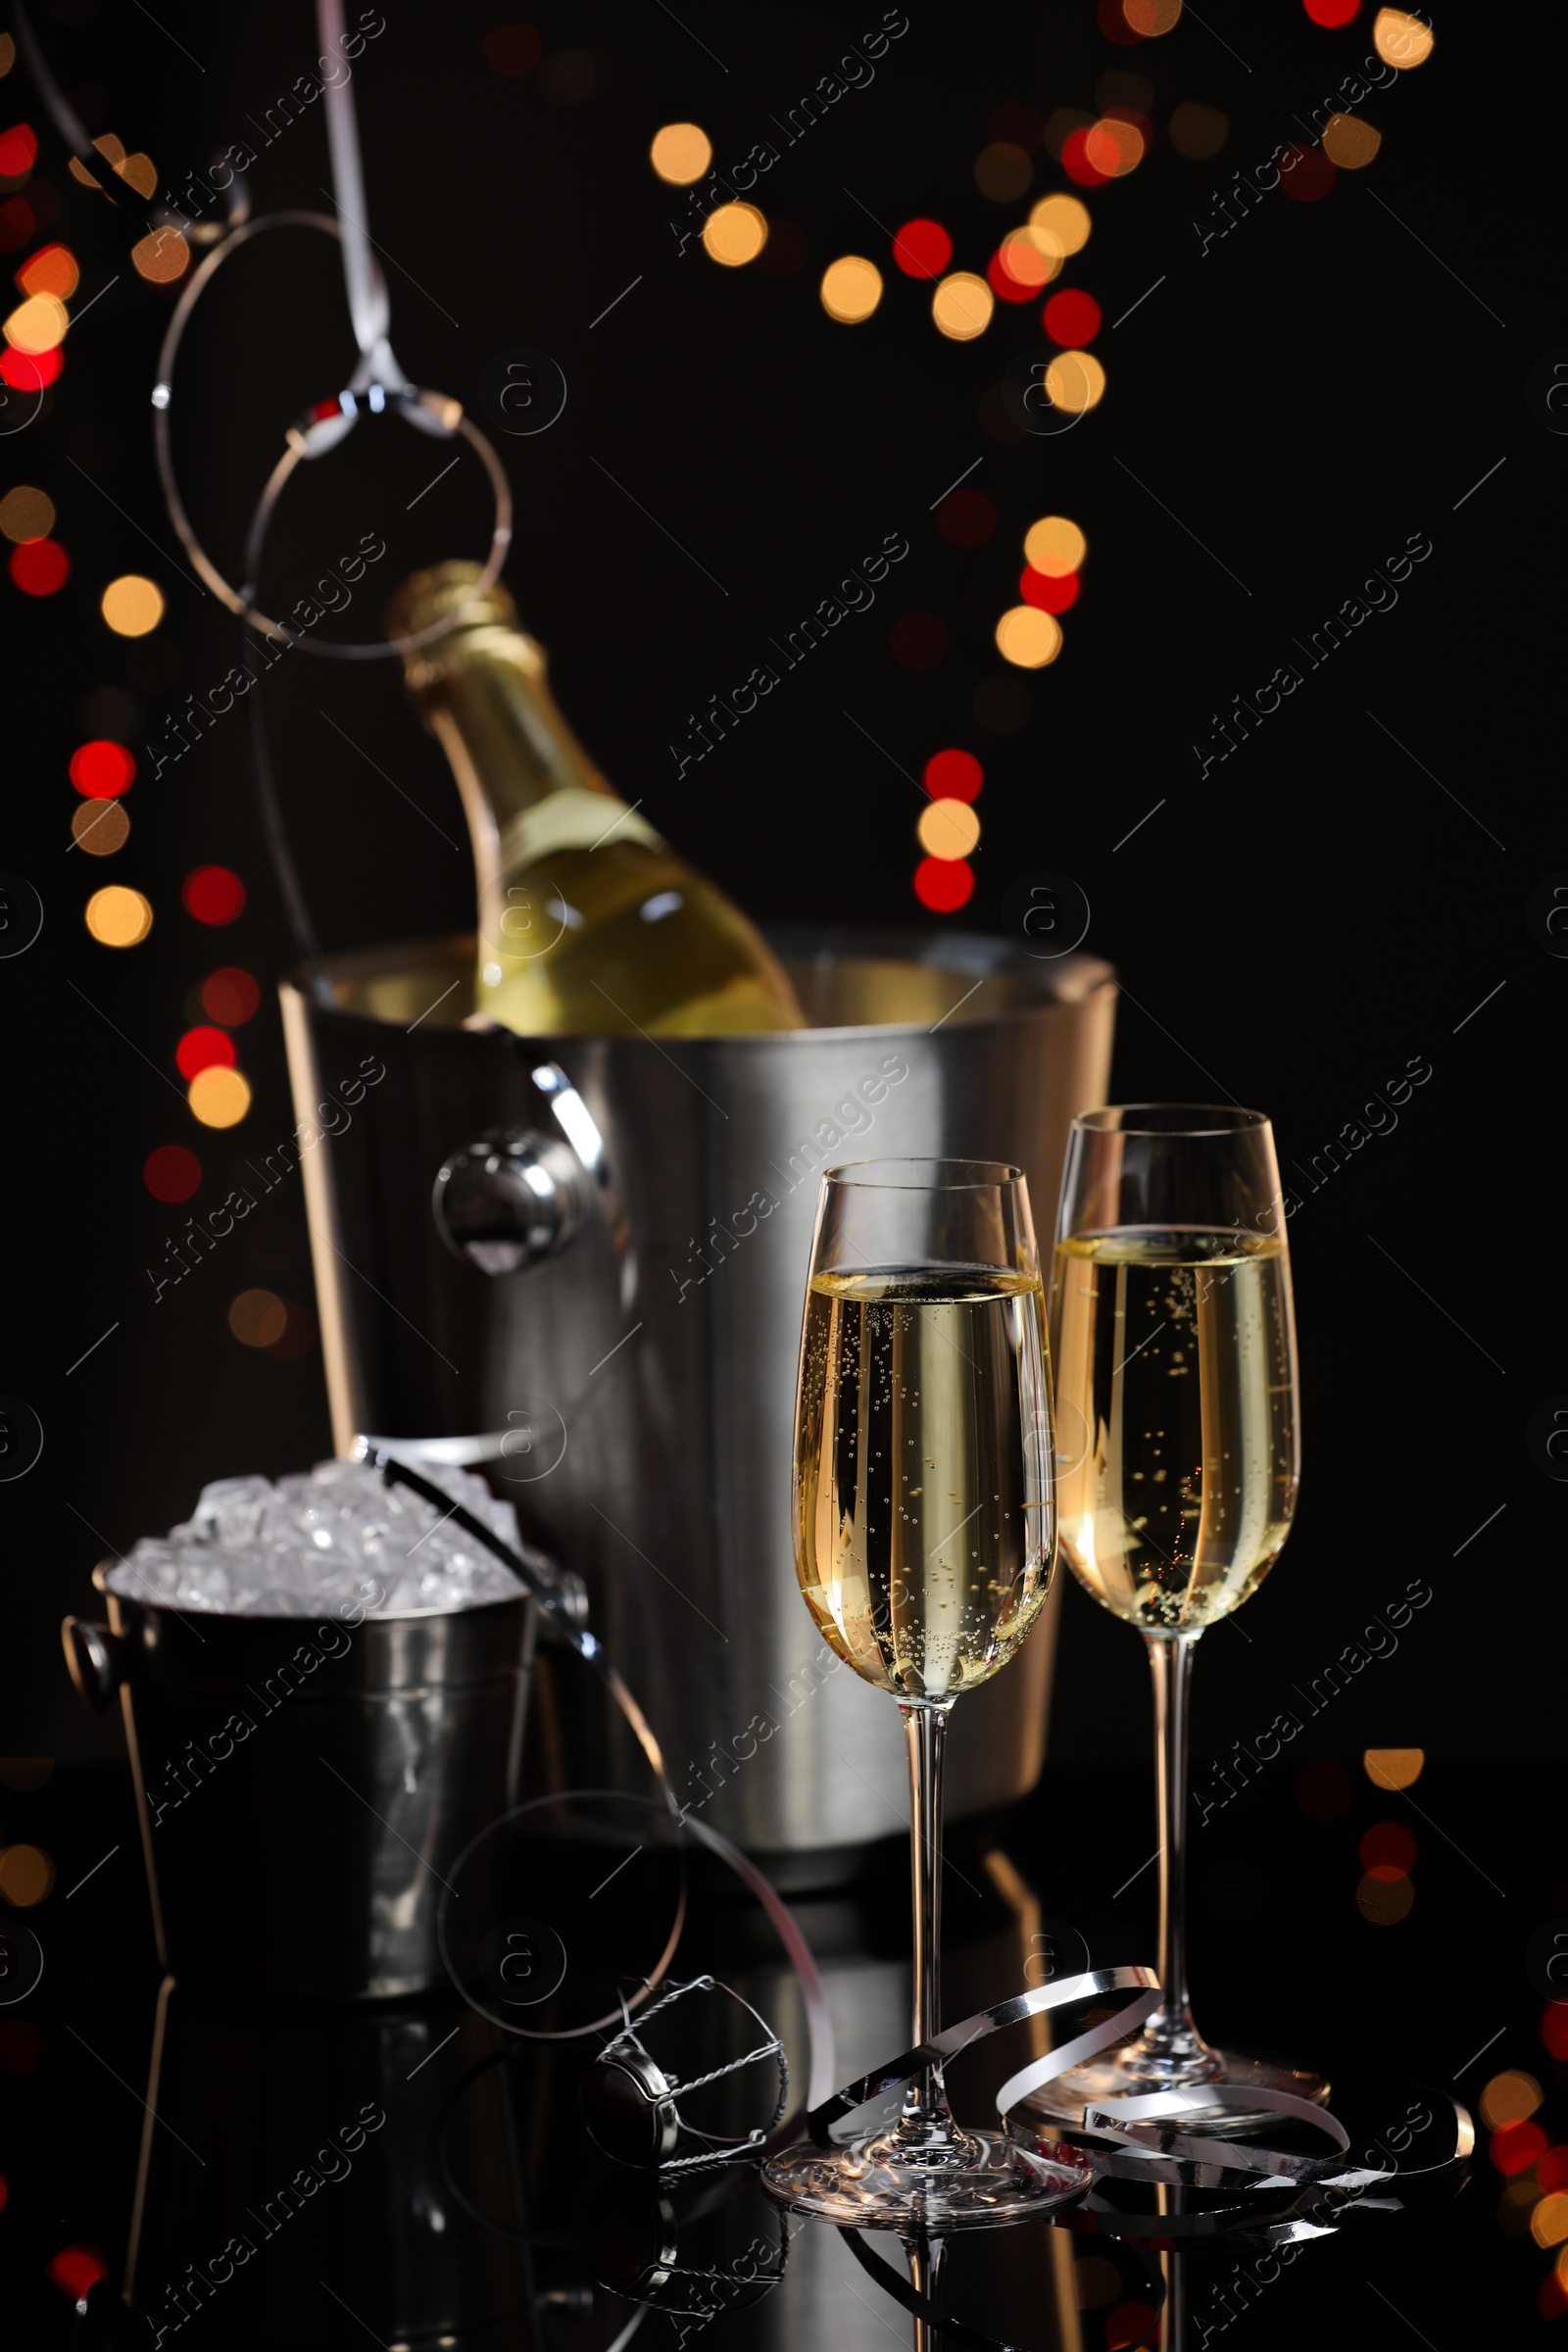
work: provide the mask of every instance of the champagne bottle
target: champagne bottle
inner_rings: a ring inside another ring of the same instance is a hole
[[[406,683],[452,764],[464,802],[474,855],[480,906],[475,1011],[523,1035],[631,1031],[690,1037],[803,1027],[805,1018],[784,972],[753,925],[716,887],[686,866],[640,812],[620,800],[572,735],[548,690],[544,654],[518,626],[513,599],[499,583],[476,598],[477,565],[451,562],[408,579],[387,610],[388,634],[407,637],[457,612],[462,619],[450,633],[405,655]]]

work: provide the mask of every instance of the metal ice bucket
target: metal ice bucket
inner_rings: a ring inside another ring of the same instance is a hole
[[[122,1694],[161,1962],[185,1986],[276,2000],[326,2001],[413,1996],[450,1985],[437,1941],[437,1907],[465,1848],[515,1802],[532,1636],[533,1605],[522,1596],[451,1612],[363,1618],[219,1615],[138,1602],[108,1589],[106,1563],[93,1576],[108,1602],[109,1626],[69,1617],[64,1632],[73,1677],[86,1702],[101,1710]],[[474,1910],[494,1915],[488,1869],[501,1859],[501,1839],[486,1840],[462,1874]]]
[[[297,1119],[294,1143],[263,1162],[270,1183],[303,1172],[336,1446],[347,1453],[360,1434],[395,1441],[407,1454],[482,1465],[531,1536],[585,1579],[596,1629],[651,1717],[679,1793],[730,1838],[774,1857],[855,1846],[897,1831],[907,1815],[899,1713],[827,1653],[803,1607],[792,1561],[789,1496],[796,1358],[819,1169],[864,1155],[950,1154],[1016,1161],[1029,1176],[1037,1230],[1049,1237],[1070,1116],[1105,1097],[1115,991],[1109,966],[1081,955],[1048,959],[990,937],[791,932],[774,937],[814,1025],[799,1033],[691,1041],[619,1035],[534,1039],[460,1026],[471,1001],[472,941],[456,938],[334,959],[331,1005],[286,982],[281,994]],[[1004,1803],[1032,1788],[1043,1760],[1056,1599],[1016,1661],[956,1712],[948,1787],[955,1816]],[[575,1683],[540,1718],[557,1770],[578,1784],[647,1788],[646,1767]]]

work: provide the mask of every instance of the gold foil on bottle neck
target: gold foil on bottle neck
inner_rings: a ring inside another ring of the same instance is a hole
[[[483,573],[478,564],[454,560],[413,574],[396,590],[384,612],[384,625],[389,638],[410,637],[457,615],[457,625],[427,646],[411,648],[403,654],[408,682],[416,692],[439,686],[447,672],[473,656],[504,659],[536,679],[544,678],[545,658],[535,642],[519,627],[514,600],[499,579],[480,595],[473,592]]]

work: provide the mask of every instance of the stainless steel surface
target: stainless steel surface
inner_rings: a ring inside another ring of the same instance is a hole
[[[534,1623],[531,1604],[519,1596],[454,1613],[363,1619],[187,1614],[127,1599],[108,1589],[103,1565],[93,1579],[107,1597],[112,1632],[85,1643],[85,1621],[67,1620],[79,1649],[108,1654],[123,1706],[161,1960],[185,1987],[215,1986],[229,1996],[320,2001],[403,1997],[450,1986],[436,1942],[436,1908],[460,1852],[514,1801]],[[499,1861],[502,1840],[492,1840],[464,1874],[474,1910],[490,1913],[486,1852]]]
[[[774,936],[816,1028],[783,1035],[692,1041],[632,1036],[523,1038],[460,1027],[470,990],[472,941],[430,942],[335,960],[330,1008],[285,983],[282,995],[336,1445],[347,1452],[357,1435],[455,1442],[516,1505],[526,1531],[586,1578],[596,1629],[651,1717],[681,1796],[730,1838],[773,1855],[860,1844],[907,1824],[898,1711],[824,1649],[801,1602],[792,1560],[789,1494],[796,1355],[819,1168],[848,1158],[912,1153],[998,1157],[1025,1167],[1038,1230],[1051,1231],[1069,1117],[1105,1098],[1115,991],[1109,966],[1084,956],[1041,959],[996,939],[802,932]],[[565,1139],[592,1179],[592,1210],[565,1247],[515,1272],[487,1274],[438,1238],[430,1203],[437,1171],[507,1129]],[[1056,1596],[1014,1663],[955,1712],[948,1793],[955,1817],[1012,1799],[1033,1785],[1043,1759]],[[573,1684],[552,1710],[560,1768],[578,1781],[642,1788],[641,1763]]]

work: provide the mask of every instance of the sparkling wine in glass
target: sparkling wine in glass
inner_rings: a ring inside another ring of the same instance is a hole
[[[894,1696],[904,1715],[910,1777],[914,1939],[913,2044],[940,2031],[941,1777],[947,1718],[956,1699],[1005,1665],[1041,1613],[1054,1560],[1053,1450],[1043,1291],[1024,1178],[1017,1169],[990,1162],[913,1159],[864,1162],[829,1171],[823,1182],[806,1302],[799,1376],[793,1494],[795,1553],[804,1597],[825,1642],[861,1678]],[[803,2145],[770,2160],[763,2175],[771,2191],[796,2209],[847,2226],[898,2226],[937,2232],[1037,2213],[1077,2188],[1073,2176],[989,2132],[961,2129],[951,2114],[940,2064],[911,2077],[896,2122],[827,2151]]]
[[[1154,1684],[1159,1825],[1159,1976],[1164,1998],[1133,2041],[1048,2083],[1029,2104],[1055,2119],[1080,2120],[1086,2101],[1224,2082],[1326,2099],[1328,2083],[1293,2068],[1212,2049],[1199,2033],[1188,2003],[1184,1934],[1190,1674],[1198,1639],[1254,1592],[1282,1549],[1294,1518],[1299,1472],[1298,1394],[1291,1275],[1273,1137],[1266,1117],[1241,1107],[1156,1104],[1102,1108],[1074,1119],[1064,1173],[1051,1302],[1056,1392],[1058,1525],[1061,1549],[1078,1580],[1106,1608],[1144,1634]],[[1194,2115],[1210,2132],[1254,2129],[1259,2118],[1218,2103]]]

